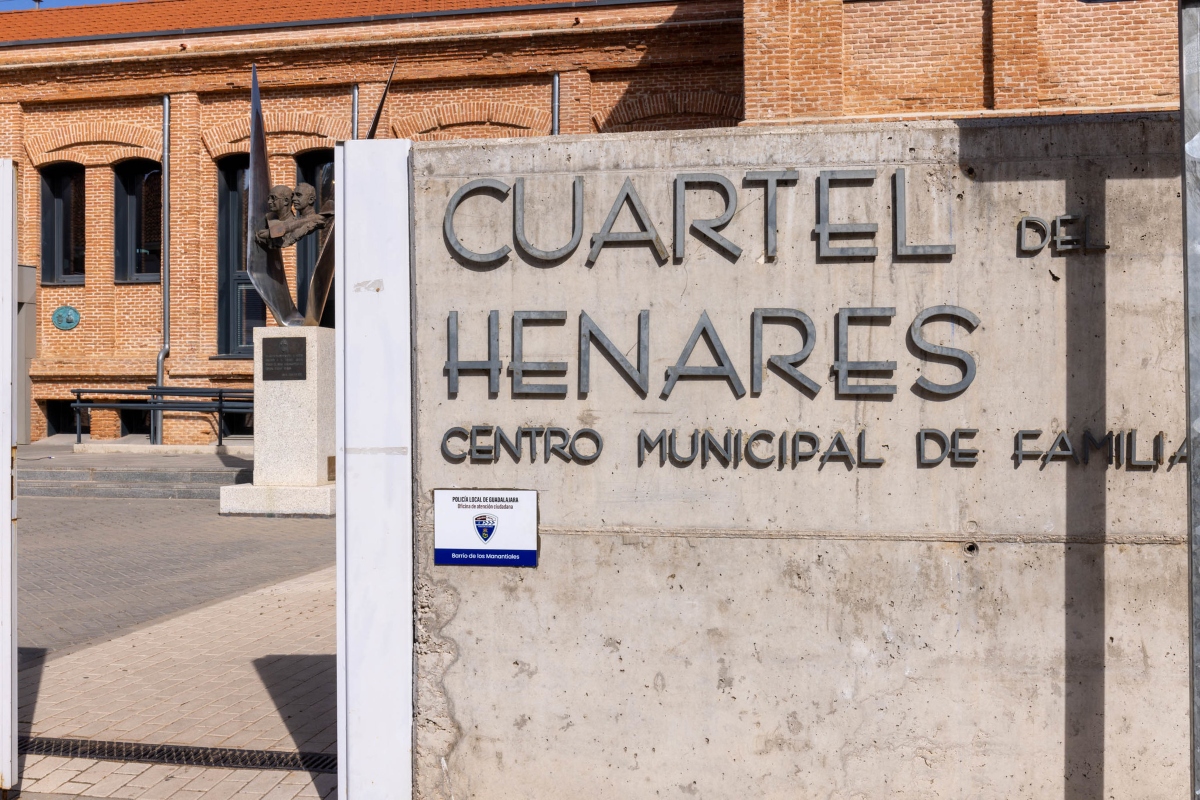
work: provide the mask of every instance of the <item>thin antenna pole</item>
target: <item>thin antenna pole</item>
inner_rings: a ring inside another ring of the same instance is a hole
[[[376,110],[366,137],[368,140],[376,138],[378,128],[398,62],[398,56],[396,56],[390,72],[385,84],[380,100]]]

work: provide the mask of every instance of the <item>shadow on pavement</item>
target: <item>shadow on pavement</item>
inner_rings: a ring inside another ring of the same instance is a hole
[[[336,668],[336,656],[331,654],[313,655],[271,655],[253,660],[254,665],[291,736],[297,751],[336,754],[337,745]],[[320,773],[310,773],[319,789],[334,776]]]
[[[48,652],[47,648],[31,647],[18,647],[18,737],[30,737],[40,688],[44,665]],[[25,755],[19,754],[17,771],[19,777],[23,772]]]

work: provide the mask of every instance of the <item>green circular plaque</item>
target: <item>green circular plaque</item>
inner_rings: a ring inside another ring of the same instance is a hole
[[[76,327],[80,321],[80,315],[77,309],[68,305],[62,305],[53,312],[52,319],[54,326],[60,330],[70,330]]]

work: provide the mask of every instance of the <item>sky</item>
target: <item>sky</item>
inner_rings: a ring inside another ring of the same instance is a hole
[[[90,5],[102,3],[119,2],[128,2],[128,0],[44,0],[40,7],[45,8],[54,8],[68,6]],[[34,0],[0,0],[0,11],[24,10],[35,8]]]

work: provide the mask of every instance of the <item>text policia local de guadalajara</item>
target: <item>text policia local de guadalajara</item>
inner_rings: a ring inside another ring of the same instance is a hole
[[[635,445],[639,467],[656,458],[660,466],[717,463],[725,467],[784,465],[814,460],[820,468],[832,461],[852,467],[881,466],[885,459],[869,453],[867,429],[848,435],[838,430],[825,442],[812,431],[639,431]],[[618,192],[604,223],[591,237],[586,263],[592,267],[609,245],[648,247],[660,262],[684,259],[689,234],[736,261],[743,248],[720,233],[736,213],[738,196],[731,180],[716,173],[677,174],[674,183],[673,249],[669,252],[629,177]],[[598,460],[605,446],[600,432],[587,428],[573,432],[561,427],[473,425],[448,429],[441,438],[441,455],[452,463],[496,463],[503,453],[520,463],[527,448],[531,464],[537,460],[540,442],[543,459],[587,464]],[[552,266],[574,254],[583,240],[583,177],[574,177],[572,239],[554,251],[537,248],[525,235],[524,178],[510,186],[496,179],[476,179],[461,186],[449,200],[444,217],[444,239],[459,262],[474,268],[499,265],[513,249],[507,244],[484,254],[464,246],[454,227],[458,208],[467,197],[482,193],[501,200],[513,193],[513,244],[525,261]],[[777,307],[752,309],[751,320],[750,394],[758,396],[768,367],[811,399],[822,387],[801,369],[816,345],[816,325],[802,309]],[[1047,433],[1048,448],[1037,447],[1042,430],[1016,430],[1011,458],[1018,467],[1026,461],[1088,463],[1090,454],[1099,450],[1106,463],[1131,469],[1153,469],[1186,461],[1186,441],[1168,457],[1165,433],[1152,436],[1152,459],[1137,457],[1138,431],[1107,431],[1100,437],[1087,430],[1073,442],[1065,431]],[[886,382],[898,367],[895,361],[862,361],[851,356],[850,325],[890,324],[895,307],[842,307],[835,312],[835,359],[831,366],[839,399],[896,395],[897,385]],[[957,366],[959,380],[940,384],[918,375],[913,389],[926,397],[948,399],[963,394],[976,377],[976,362],[968,351],[930,342],[924,326],[947,321],[972,333],[982,322],[973,311],[944,303],[918,310],[909,325],[909,339],[922,359]],[[669,399],[680,379],[725,381],[736,399],[747,395],[746,387],[711,318],[702,310],[673,367],[668,367],[659,397]],[[641,397],[650,393],[649,309],[638,314],[636,365],[585,310],[578,314],[578,393],[588,395],[592,349],[598,349]],[[821,170],[817,183],[817,223],[813,230],[818,259],[875,259],[879,250],[873,246],[834,246],[830,237],[870,238],[879,230],[876,223],[838,223],[830,220],[829,193],[843,184],[868,185],[878,177],[875,170]],[[566,397],[568,384],[548,382],[567,373],[567,362],[525,361],[523,343],[527,326],[566,324],[566,310],[513,311],[512,357],[507,366],[513,397]],[[490,396],[498,395],[504,365],[500,357],[500,312],[492,309],[487,316],[487,360],[464,360],[459,358],[459,313],[448,312],[446,377],[449,396],[458,397],[461,376],[486,376]],[[1050,223],[1033,216],[1018,222],[1019,249],[1031,255],[1050,245],[1056,252],[1095,249],[1087,240],[1087,217],[1061,213]],[[981,450],[967,446],[978,430],[963,427],[949,433],[933,428],[916,432],[915,459],[920,466],[976,463]],[[799,175],[794,169],[745,173],[744,184],[764,192],[764,259],[773,260],[777,254],[777,196],[781,189],[796,185]],[[908,241],[904,168],[896,168],[893,212],[894,256],[953,259],[955,244],[912,244]],[[799,332],[804,346],[790,354],[764,354],[763,327],[769,325],[789,326]],[[688,191],[714,191],[724,198],[725,210],[713,219],[693,219],[687,213]],[[690,365],[693,352],[703,337],[716,364],[707,366]],[[614,231],[623,210],[631,214],[636,230]]]

